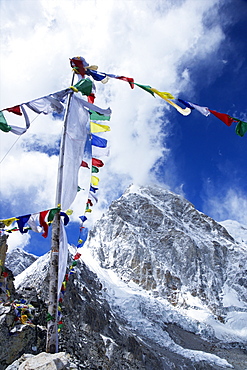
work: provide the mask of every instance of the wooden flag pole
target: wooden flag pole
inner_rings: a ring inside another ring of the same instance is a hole
[[[55,214],[54,219],[52,225],[52,237],[50,257],[49,278],[49,297],[47,323],[46,351],[46,352],[50,353],[54,353],[58,352],[58,327],[57,323],[58,315],[58,300],[59,296],[58,287],[58,277],[59,255],[60,226],[60,212]],[[72,90],[69,94],[68,99],[64,120],[63,133],[60,148],[57,182],[56,198],[56,202],[55,207],[61,207],[62,185],[65,149],[65,144],[67,128],[67,122],[69,111],[71,99],[73,92]],[[71,85],[73,85],[75,73],[73,73]]]

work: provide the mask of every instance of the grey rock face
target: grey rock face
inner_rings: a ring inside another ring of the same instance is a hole
[[[11,270],[14,276],[16,276],[22,272],[32,264],[32,263],[36,261],[38,257],[32,254],[26,252],[22,249],[21,248],[17,248],[9,252],[7,252],[5,265]]]
[[[112,269],[126,281],[133,281],[156,296],[164,297],[175,305],[181,304],[184,292],[189,292],[192,296],[200,298],[216,315],[223,316],[225,311],[222,300],[222,293],[225,285],[235,290],[241,300],[247,302],[246,285],[246,271],[244,267],[247,262],[246,246],[242,246],[231,237],[225,228],[206,215],[196,210],[193,205],[182,197],[165,190],[147,187],[128,191],[118,200],[112,203],[108,211],[96,225],[91,234],[89,245],[102,267]]]

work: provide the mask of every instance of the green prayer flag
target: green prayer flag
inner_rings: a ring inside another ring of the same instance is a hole
[[[79,81],[74,85],[72,86],[74,87],[84,95],[89,96],[92,92],[92,88],[93,84],[91,80],[87,78],[88,79],[83,79]]]
[[[1,110],[0,112],[0,129],[5,132],[9,132],[11,130],[11,126],[8,125],[6,120]]]
[[[99,171],[99,170],[96,166],[92,166],[92,173],[98,173]]]
[[[154,92],[151,90],[151,86],[147,85],[142,85],[137,83],[133,83],[136,85],[148,92],[154,96]]]
[[[48,223],[51,223],[53,220],[56,213],[60,212],[60,208],[54,208],[50,210],[48,216]]]
[[[110,120],[110,116],[105,116],[107,115],[100,114],[94,111],[90,110],[90,119],[94,121],[99,121],[97,120],[102,121],[106,120],[108,121]]]
[[[238,120],[238,123],[235,129],[236,134],[240,136],[241,137],[245,136],[244,135],[247,131],[247,123],[243,121]]]

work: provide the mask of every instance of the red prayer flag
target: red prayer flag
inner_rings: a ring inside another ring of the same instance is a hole
[[[50,211],[48,210],[40,212],[39,223],[40,221],[40,226],[43,227],[44,231],[44,233],[42,235],[45,239],[48,235],[48,225],[45,221],[45,218],[47,214]]]
[[[89,199],[88,198],[87,204],[90,204],[88,205],[93,206],[93,204],[91,200]]]
[[[85,71],[86,73],[83,63],[83,61],[79,59],[72,58],[71,60],[70,58],[70,63],[72,68],[83,77],[85,76]]]
[[[91,93],[88,97],[88,102],[92,104],[94,103],[95,98],[95,94]]]
[[[82,255],[78,252],[77,252],[73,259],[76,260],[78,260],[81,256]]]
[[[20,111],[20,106],[18,106],[20,105],[9,108],[4,109],[8,111],[8,112],[12,112],[13,113],[21,116],[22,114],[21,109]]]
[[[104,165],[104,164],[100,159],[92,158],[92,165],[98,167],[103,167]]]
[[[132,78],[127,77],[123,76],[117,76],[116,78],[127,82],[129,83],[132,89],[134,89],[134,79]]]
[[[89,168],[88,164],[84,161],[82,161],[81,166],[84,167]]]
[[[229,115],[212,110],[209,109],[210,112],[222,121],[228,126],[232,126],[231,125],[235,120],[236,122],[236,120],[229,116]]]

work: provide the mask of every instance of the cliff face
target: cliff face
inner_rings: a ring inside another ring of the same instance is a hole
[[[75,274],[70,275],[62,304],[62,316],[63,326],[59,335],[59,350],[70,353],[78,369],[144,370],[171,369],[213,369],[232,368],[240,370],[246,367],[247,322],[246,283],[246,245],[235,241],[225,228],[197,210],[185,199],[164,189],[131,187],[121,198],[113,203],[106,214],[95,225],[85,246],[80,250],[81,256],[75,267]],[[0,369],[4,369],[9,364],[24,353],[38,353],[45,350],[49,254],[41,257],[15,278],[15,284],[19,300],[24,299],[34,307],[35,311],[31,318],[31,324],[16,323],[14,306],[2,306],[0,312],[0,330],[1,336]],[[69,267],[74,253],[71,248],[68,260]]]
[[[247,281],[246,273],[247,251],[246,245],[237,243],[225,228],[206,215],[196,210],[193,205],[183,198],[168,191],[154,188],[136,188],[132,187],[118,200],[113,202],[105,216],[99,221],[91,234],[90,248],[102,267],[114,270],[124,281],[133,281],[156,297],[161,297],[165,298],[174,305],[184,306],[188,305],[188,296],[196,297],[206,304],[208,308],[217,315],[223,317],[230,309],[224,302],[226,291],[232,291],[239,300],[247,303],[247,297],[246,293]]]

